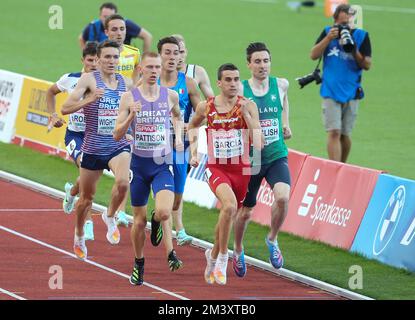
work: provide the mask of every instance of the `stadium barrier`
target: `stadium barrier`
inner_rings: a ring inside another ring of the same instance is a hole
[[[352,252],[360,253],[371,259],[376,259],[386,264],[401,268],[405,268],[415,273],[415,181],[385,174],[381,174],[379,178],[368,206],[351,248]]]
[[[348,250],[351,246],[356,233],[367,207],[379,175],[381,171],[351,165],[323,159],[308,155],[304,163],[290,200],[288,215],[282,227],[283,231],[291,233],[310,239],[321,241]]]

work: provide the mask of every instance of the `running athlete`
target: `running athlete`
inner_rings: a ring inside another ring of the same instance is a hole
[[[137,82],[139,78],[139,72],[138,67],[140,59],[140,53],[139,49],[129,45],[123,44],[126,36],[126,26],[124,18],[120,15],[114,14],[105,19],[105,32],[109,40],[116,41],[119,45],[121,49],[119,64],[116,71],[125,77],[132,79],[133,83]]]
[[[134,285],[142,285],[144,273],[144,250],[147,204],[151,187],[155,198],[155,209],[151,219],[151,241],[153,245],[157,245],[161,242],[163,234],[160,222],[168,220],[171,214],[174,198],[174,186],[173,171],[171,163],[170,114],[176,131],[176,146],[177,150],[183,150],[183,143],[181,137],[182,123],[179,105],[178,94],[174,91],[158,85],[157,80],[161,72],[161,59],[158,53],[144,53],[141,63],[142,84],[123,94],[120,104],[120,111],[114,132],[114,138],[117,140],[124,136],[129,127],[133,133],[134,139],[131,166],[133,177],[131,183],[131,201],[133,209],[134,220],[131,232],[131,237],[135,255],[135,261],[130,283]],[[175,270],[181,262],[177,258],[174,250],[167,252],[170,270]]]
[[[228,244],[232,222],[245,197],[250,177],[249,146],[251,136],[256,149],[261,149],[261,138],[257,107],[253,102],[237,94],[240,85],[239,70],[232,64],[223,64],[218,71],[218,86],[220,90],[220,94],[200,103],[189,126],[189,131],[191,142],[191,165],[197,167],[199,163],[197,152],[197,143],[198,129],[206,118],[207,120],[207,128],[208,162],[206,167],[205,176],[211,189],[221,203],[221,208],[218,222],[215,231],[215,241],[212,249],[208,249],[205,253],[207,264],[204,274],[206,282],[210,284],[217,283],[225,286],[227,280],[226,273],[228,258]]]
[[[82,109],[70,115],[65,137],[65,144],[68,153],[78,168],[80,167],[81,152],[81,148],[84,137],[85,126],[83,110]],[[48,90],[46,96],[46,100],[49,112],[51,112],[51,125],[58,128],[62,126],[64,120],[60,119],[55,111],[55,96],[62,92],[68,92],[69,94],[75,89],[82,72],[65,74],[54,84]],[[96,70],[97,64],[97,42],[88,42],[83,50],[81,61],[83,65],[83,72],[88,73]],[[75,199],[79,192],[79,176],[74,184],[67,182],[64,187],[65,191],[65,196],[63,202],[63,209],[65,213],[70,214],[75,206]],[[84,226],[85,240],[94,240],[93,223],[90,210],[88,212],[86,222]]]
[[[178,67],[178,71],[185,73],[189,77],[195,80],[199,88],[206,99],[215,95],[212,89],[209,77],[206,71],[202,66],[194,64],[187,64],[186,60],[188,52],[183,35],[176,34],[172,36],[179,42],[179,52],[180,54],[177,69]]]
[[[112,40],[118,43],[121,49],[120,59],[117,68],[117,72],[127,78],[132,79],[134,85],[139,78],[139,73],[138,66],[140,58],[140,52],[138,48],[124,44],[126,36],[126,23],[123,17],[117,14],[113,14],[106,18],[104,25],[105,32],[109,40]],[[128,198],[128,192],[127,190],[126,197],[121,204],[116,216],[117,224],[120,225],[128,226],[129,223],[125,209]]]
[[[83,227],[86,215],[92,204],[98,181],[102,174],[104,169],[111,169],[115,176],[115,180],[107,212],[102,212],[102,218],[107,226],[106,238],[112,244],[118,244],[120,240],[120,234],[114,217],[116,210],[124,198],[129,186],[130,143],[125,137],[116,142],[112,135],[118,113],[120,95],[132,86],[131,80],[115,72],[119,61],[120,49],[117,42],[106,40],[98,46],[98,71],[83,74],[79,80],[76,87],[62,107],[62,114],[74,113],[83,108],[85,117],[85,136],[81,150],[82,154],[80,173],[80,196],[76,208],[76,221],[74,243],[74,252],[79,259],[87,259],[87,249],[84,236]]]
[[[283,257],[277,241],[277,236],[288,212],[288,201],[290,193],[290,174],[288,164],[288,151],[284,140],[291,138],[291,130],[289,124],[289,108],[287,91],[289,84],[286,79],[273,77],[269,75],[271,67],[271,57],[270,52],[264,43],[257,42],[249,45],[246,50],[248,64],[251,74],[251,79],[243,81],[243,95],[256,103],[258,109],[262,131],[265,138],[265,144],[260,161],[253,161],[252,166],[253,171],[260,173],[251,176],[245,200],[234,224],[235,243],[233,261],[233,268],[237,276],[242,277],[246,274],[246,267],[244,259],[244,252],[242,242],[245,231],[255,205],[258,191],[264,177],[272,189],[275,200],[271,209],[271,229],[265,239],[269,252],[269,261],[274,268],[278,269],[283,266]]]
[[[177,71],[177,65],[179,57],[179,42],[173,37],[165,37],[159,41],[157,47],[162,60],[162,71],[160,77],[159,84],[174,90],[179,94],[179,102],[182,118],[184,120],[185,132],[189,121],[190,114],[200,101],[200,96],[195,81],[187,76],[183,73]],[[187,175],[187,171],[189,154],[187,150],[189,143],[184,139],[185,151],[179,151],[173,150],[173,162],[175,193],[175,197],[172,214],[177,232],[176,236],[178,245],[185,245],[191,243],[192,237],[186,234],[182,219],[183,196]],[[170,232],[165,237],[165,245],[173,248]],[[172,222],[169,220],[170,228],[172,228]]]

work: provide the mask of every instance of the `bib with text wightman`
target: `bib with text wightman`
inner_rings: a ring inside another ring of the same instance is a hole
[[[69,120],[68,126],[69,130],[77,132],[84,132],[85,130],[85,121],[83,109],[80,110],[70,115]]]
[[[280,137],[279,136],[279,123],[278,119],[274,118],[275,119],[266,119],[260,120],[261,129],[265,139],[265,144],[266,146],[271,144],[274,142],[279,141]]]
[[[163,149],[166,147],[167,142],[166,129],[165,124],[136,124],[135,131],[135,148],[138,150],[145,150],[149,151]]]
[[[223,130],[212,130],[212,138],[214,149],[214,158],[225,158],[227,159],[240,156],[244,154],[244,148],[242,134],[242,129],[232,129],[227,131]]]
[[[112,135],[114,128],[115,130],[115,125],[118,114],[119,102],[119,98],[113,98],[104,96],[100,98],[98,108],[98,122],[97,133],[100,135]]]

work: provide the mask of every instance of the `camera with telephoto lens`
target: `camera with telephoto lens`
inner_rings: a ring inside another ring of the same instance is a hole
[[[355,44],[350,31],[350,27],[346,24],[336,24],[332,27],[337,27],[339,31],[339,37],[338,35],[339,42],[343,49],[346,53],[350,53],[354,50],[355,46]]]
[[[296,78],[296,79],[301,87],[301,89],[305,86],[314,81],[316,81],[316,84],[320,84],[322,80],[320,74],[320,69],[316,68],[313,72],[307,75],[300,78]]]

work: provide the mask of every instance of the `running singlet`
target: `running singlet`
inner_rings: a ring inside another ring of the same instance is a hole
[[[128,78],[132,78],[134,68],[139,62],[140,57],[140,53],[139,49],[128,45],[124,45],[123,50],[120,54],[119,63],[117,67],[117,72],[124,76]]]
[[[105,89],[104,95],[98,100],[84,107],[85,121],[86,125],[84,142],[81,151],[88,154],[99,155],[108,155],[130,144],[124,137],[119,141],[115,141],[112,134],[115,127],[116,119],[118,115],[120,97],[122,93],[126,91],[125,83],[123,78],[120,74],[116,73],[116,78],[118,82],[117,88],[114,90],[107,87],[101,78],[100,72],[96,70],[93,74],[96,80],[97,88]]]
[[[192,64],[187,64],[186,66],[185,75],[193,79],[195,79],[195,75],[196,65]]]
[[[131,130],[134,135],[133,153],[139,156],[148,158],[153,157],[158,157],[166,155],[171,152],[170,139],[170,113],[171,109],[168,103],[168,89],[160,86],[159,97],[156,101],[152,102],[146,101],[137,87],[131,90],[135,102],[140,100],[142,108],[130,125]]]
[[[243,117],[239,102],[241,98],[239,95],[235,105],[228,113],[219,113],[216,108],[214,103],[215,97],[208,98],[206,109],[207,126],[206,130],[208,147],[208,162],[206,167],[225,167],[230,170],[241,170],[245,167],[250,167],[249,156],[249,134],[247,125]]]
[[[268,93],[262,96],[255,96],[247,80],[243,80],[244,96],[257,104],[258,108],[260,123],[265,140],[264,148],[261,153],[261,163],[266,164],[270,163],[280,158],[288,156],[288,150],[284,141],[283,135],[282,118],[282,105],[281,100],[282,98],[279,92],[277,78],[269,77],[269,88]],[[254,165],[260,165],[260,163],[254,163]],[[252,146],[251,148],[251,155],[252,153]]]
[[[61,92],[65,92],[72,93],[76,86],[82,73],[78,72],[79,73],[72,73],[64,74],[56,83],[57,87]],[[82,108],[76,112],[69,115],[69,120],[68,124],[67,129],[74,132],[85,132],[85,128],[84,113]]]
[[[179,96],[179,103],[182,119],[185,123],[189,123],[189,118],[192,111],[192,107],[189,96],[188,91],[186,84],[186,75],[182,72],[178,72],[178,78],[175,86],[168,88],[177,92]],[[160,85],[160,77],[158,80],[158,84]]]

